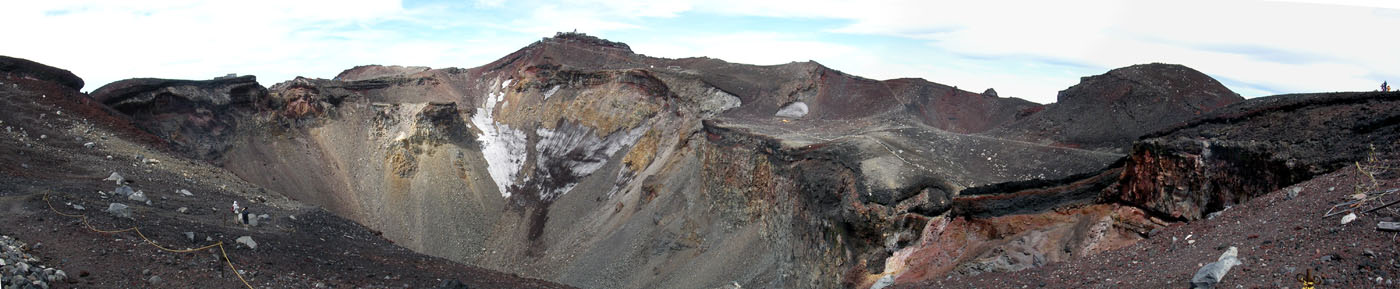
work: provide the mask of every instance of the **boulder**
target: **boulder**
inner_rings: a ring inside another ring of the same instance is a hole
[[[433,289],[467,289],[472,288],[465,284],[455,279],[448,279],[450,280],[445,280]]]
[[[806,103],[799,101],[798,102],[794,102],[787,105],[778,110],[775,114],[775,116],[789,118],[800,118],[808,114],[809,111]]]
[[[996,91],[992,88],[989,88],[982,93],[982,94],[986,96],[997,97],[999,97]]]
[[[258,243],[255,241],[249,236],[242,236],[236,239],[236,243],[242,244],[246,246],[250,249],[256,249]]]
[[[106,211],[107,212],[119,217],[128,218],[132,218],[132,211],[129,206],[119,203],[111,203]]]
[[[118,172],[113,172],[103,181],[113,181],[118,185],[122,185],[125,181],[124,177],[117,173]]]
[[[137,191],[133,193],[131,193],[128,197],[128,199],[131,200],[138,202],[147,202],[148,200],[143,191]]]
[[[1241,264],[1237,257],[1237,248],[1232,246],[1227,249],[1218,259],[1217,261],[1207,264],[1198,270],[1193,276],[1191,282],[1192,288],[1199,289],[1207,289],[1212,288],[1221,281],[1232,267]]]
[[[128,186],[122,185],[114,190],[113,193],[123,197],[128,197],[134,194],[136,190],[134,190]]]

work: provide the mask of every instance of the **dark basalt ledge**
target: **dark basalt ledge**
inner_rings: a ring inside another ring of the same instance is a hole
[[[1394,144],[1400,141],[1400,93],[1380,93],[1376,92],[1285,95],[1254,99],[1216,111],[1210,115],[1162,132],[1151,134],[1136,143],[1125,168],[1120,190],[1113,191],[1106,197],[1143,207],[1152,212],[1189,220],[1200,219],[1211,213],[1258,196],[1373,157],[1384,159],[1394,158],[1399,152]]]
[[[4,56],[0,56],[0,73],[23,77],[27,77],[56,83],[79,91],[84,85],[84,81],[70,71],[50,66],[25,59]]]

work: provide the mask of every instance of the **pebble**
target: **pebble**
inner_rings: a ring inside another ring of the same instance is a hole
[[[94,142],[87,142],[83,144],[84,147],[90,149],[96,146]]]

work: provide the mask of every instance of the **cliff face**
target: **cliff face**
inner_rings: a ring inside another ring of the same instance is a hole
[[[269,108],[266,88],[258,84],[252,75],[232,78],[198,81],[142,78],[119,81],[100,87],[91,94],[92,98],[128,116],[146,130],[173,143],[178,147],[202,159],[217,159],[229,148],[232,137],[238,134],[239,123],[247,116]]]
[[[1250,100],[1224,108],[1206,116],[1148,136],[1134,145],[1121,182],[1122,189],[1109,195],[1127,202],[1140,205],[1157,213],[1177,218],[1200,219],[1209,213],[1340,168],[1353,162],[1395,155],[1400,112],[1396,112],[1400,101],[1392,93],[1335,93],[1290,95]]]
[[[1396,136],[1386,95],[1352,95],[1325,102],[1322,97],[1281,97],[1226,106],[1241,99],[1205,75],[1181,66],[1153,64],[1116,69],[1063,91],[1059,103],[1043,106],[1018,99],[979,94],[917,79],[871,80],[845,74],[813,62],[754,67],[705,58],[661,59],[634,54],[627,45],[578,34],[564,33],[535,43],[489,64],[470,69],[367,66],[353,68],[330,80],[297,78],[262,90],[250,77],[199,82],[136,80],[111,84],[92,95],[180,149],[213,162],[266,189],[324,207],[377,230],[404,247],[451,260],[587,288],[711,288],[735,283],[764,288],[868,287],[881,279],[908,284],[947,276],[1022,270],[1126,246],[1169,222],[1197,218],[1221,207],[1328,170],[1361,156],[1357,146],[1328,144],[1286,130],[1345,129],[1361,141],[1384,142]],[[1306,114],[1305,121],[1287,122],[1269,112],[1290,109]],[[1348,111],[1363,115],[1342,123],[1320,123],[1324,118]],[[1126,155],[1106,152],[1127,147],[1144,134]],[[1338,148],[1347,154],[1317,153]]]

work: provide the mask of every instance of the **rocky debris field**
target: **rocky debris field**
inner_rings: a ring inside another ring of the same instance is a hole
[[[1387,207],[1368,213],[1363,211],[1400,199],[1400,171],[1393,160],[1358,168],[1353,166],[1266,194],[1250,201],[1230,207],[1209,218],[1187,223],[1177,223],[1150,233],[1148,238],[1130,246],[1093,256],[1015,272],[991,273],[969,276],[954,276],[896,288],[1188,288],[1199,270],[1208,263],[1215,262],[1230,248],[1237,248],[1238,265],[1228,270],[1214,288],[1301,288],[1300,275],[1312,274],[1320,288],[1400,288],[1400,232],[1378,230],[1377,223],[1400,221],[1400,207]],[[1343,223],[1341,214],[1325,217],[1335,206],[1342,205],[1338,210],[1347,208],[1356,201],[1358,192],[1374,198],[1356,207],[1358,217],[1354,221]]]
[[[0,287],[7,288],[32,289],[46,289],[51,288],[51,283],[66,281],[68,277],[66,272],[44,265],[40,258],[25,252],[30,245],[7,235],[0,235]],[[33,248],[41,248],[43,243],[34,243]]]

